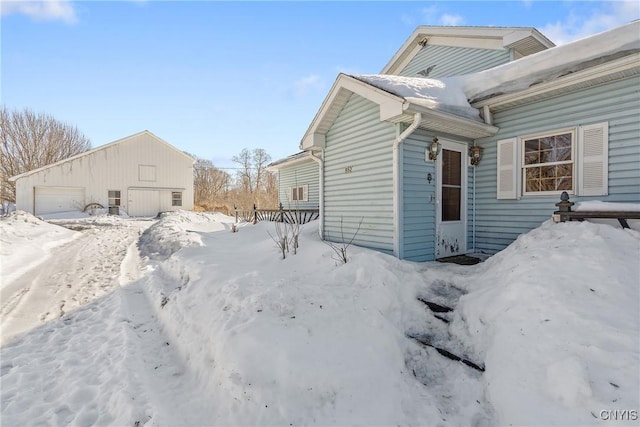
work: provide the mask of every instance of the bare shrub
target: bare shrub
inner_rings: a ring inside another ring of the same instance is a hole
[[[335,243],[324,239],[324,243],[328,245],[334,252],[332,258],[339,263],[344,264],[348,263],[348,256],[347,251],[350,246],[357,235],[360,229],[364,219],[364,217],[361,218],[358,224],[358,226],[352,237],[347,241],[344,236],[343,223],[343,219],[341,216],[340,221],[340,231],[341,235],[340,242]]]

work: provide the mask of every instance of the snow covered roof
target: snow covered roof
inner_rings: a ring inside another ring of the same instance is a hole
[[[453,78],[461,87],[472,104],[500,95],[519,92],[562,77],[567,76],[636,54],[640,53],[640,21],[635,21],[626,25],[560,46],[556,47],[483,71]],[[631,58],[631,66],[639,67],[640,63],[638,59]]]
[[[380,74],[393,74],[399,72],[426,44],[433,45],[441,45],[490,49],[513,49],[519,56],[526,56],[556,46],[552,42],[536,29],[531,27],[467,27],[445,26],[418,26],[412,34],[383,69]]]
[[[59,161],[36,169],[31,170],[9,178],[9,181],[15,181],[20,178],[25,177],[49,168],[87,156],[122,143],[139,136],[146,134],[154,139],[194,162],[196,161],[189,155],[183,151],[180,150],[158,137],[148,130],[143,131],[115,141],[98,147]]]
[[[422,106],[429,109],[438,110],[479,121],[481,120],[477,109],[471,107],[461,86],[455,80],[422,78],[418,77],[409,77],[389,75],[352,75],[354,78],[403,98],[410,103]]]
[[[494,135],[499,129],[481,121],[476,109],[471,108],[459,86],[441,80],[379,75],[352,75],[340,74],[306,132],[299,147],[304,150],[324,148],[325,135],[352,95],[356,94],[379,105],[379,120],[391,123],[410,123],[417,112],[423,116],[419,127],[427,128],[436,132],[453,134],[473,139]]]
[[[312,160],[312,152],[308,151],[303,151],[296,153],[285,158],[280,159],[270,163],[267,167],[268,170],[277,170],[282,167],[286,166],[306,160]]]
[[[414,114],[419,112],[425,116],[419,126],[438,132],[454,134],[474,139],[495,134],[499,129],[482,122],[478,109],[487,106],[493,111],[522,103],[528,100],[560,95],[581,88],[599,84],[640,73],[640,20],[617,28],[561,46],[548,49],[553,43],[543,43],[546,49],[509,63],[484,71],[466,75],[435,79],[378,74],[350,75],[340,74],[301,141],[300,148],[304,150],[324,147],[324,136],[352,94],[358,94],[378,104],[380,108],[380,119],[391,123],[410,122]],[[531,29],[520,29],[522,34],[505,33],[501,36],[506,44],[524,42],[524,33]],[[488,29],[463,29],[476,37]],[[387,66],[384,70],[393,71],[394,67]]]

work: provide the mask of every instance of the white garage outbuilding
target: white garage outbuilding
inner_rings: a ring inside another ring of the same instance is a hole
[[[99,205],[114,213],[122,212],[134,216],[156,216],[159,212],[182,209],[193,210],[193,158],[164,141],[147,130],[139,133],[44,167],[15,176],[9,179],[16,182],[16,208],[39,215],[82,210],[89,206]]]

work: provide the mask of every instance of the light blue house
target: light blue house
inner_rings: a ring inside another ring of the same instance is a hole
[[[318,209],[320,197],[320,181],[319,176],[320,170],[319,166],[321,161],[319,156],[310,151],[303,151],[274,162],[267,166],[269,170],[277,173],[279,190],[278,195],[278,200],[284,209]]]
[[[357,233],[353,243],[375,249],[409,260],[422,261],[471,252],[495,253],[510,244],[516,237],[549,219],[562,191],[568,191],[573,201],[594,199],[621,202],[640,202],[640,21],[557,48],[534,28],[419,27],[378,75],[339,75],[304,136],[299,147],[317,158],[321,234],[333,242]]]

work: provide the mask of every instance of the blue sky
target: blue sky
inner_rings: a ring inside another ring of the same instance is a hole
[[[147,129],[178,148],[214,162],[218,167],[231,167],[230,158],[245,148],[265,148],[274,160],[296,152],[301,139],[339,72],[356,73],[378,73],[418,25],[535,26],[558,45],[640,19],[640,7],[636,1],[537,1],[335,2],[102,1],[37,1],[1,2],[1,100],[6,107],[47,113],[80,129],[95,147]]]

